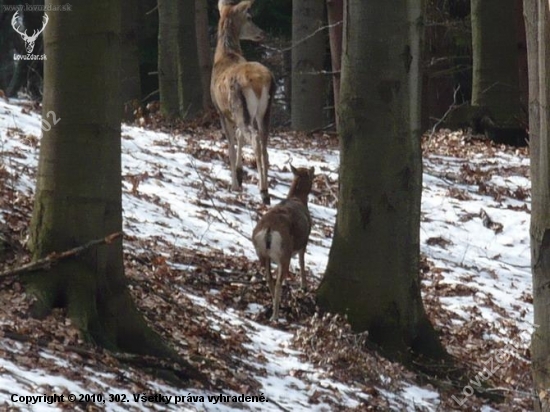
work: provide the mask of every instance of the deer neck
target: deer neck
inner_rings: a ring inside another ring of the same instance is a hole
[[[297,189],[296,185],[293,183],[287,197],[289,199],[296,199],[298,200],[306,206],[307,206],[308,202],[308,193],[305,193],[298,190]]]
[[[232,24],[230,19],[225,19],[220,21],[218,29],[217,45],[214,60],[216,63],[229,55],[235,55],[242,56],[242,51],[239,38],[239,30]]]

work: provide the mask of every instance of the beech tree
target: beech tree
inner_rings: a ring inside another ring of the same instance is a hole
[[[196,115],[203,108],[202,86],[197,45],[197,36],[195,24],[195,0],[158,0],[159,26],[158,65],[159,86],[161,109],[164,114],[170,117],[179,116],[184,118]]]
[[[196,8],[196,31],[199,67],[201,79],[203,106],[204,111],[211,105],[210,90],[210,85],[212,66],[212,53],[210,45],[208,18],[208,5],[207,0],[196,0],[195,6]]]
[[[531,262],[533,278],[534,330],[532,337],[532,363],[535,392],[534,404],[537,411],[550,411],[550,399],[547,392],[550,387],[550,291],[548,287],[550,276],[550,127],[550,48],[550,15],[549,2],[545,0],[524,0],[524,12],[527,37],[529,88],[529,130],[530,138],[532,201],[530,235],[531,241]]]
[[[340,95],[340,76],[342,52],[343,12],[343,0],[327,0],[327,12],[329,27],[330,25],[329,33],[331,56],[332,75],[333,95],[333,100],[336,126],[338,127],[338,107]]]
[[[350,0],[344,3],[344,41],[339,119],[340,148],[339,199],[335,231],[327,268],[317,293],[319,306],[328,311],[346,314],[355,331],[369,331],[369,338],[376,343],[390,356],[410,361],[411,353],[439,357],[445,353],[425,312],[421,298],[419,272],[420,201],[422,186],[422,170],[420,136],[421,27],[422,1],[381,2]]]
[[[526,133],[520,122],[522,116],[520,99],[518,42],[515,0],[471,0],[472,41],[473,57],[473,76],[472,95],[473,117],[477,127],[487,133],[490,138],[497,142],[520,145],[525,144]]]
[[[291,116],[291,125],[294,130],[310,131],[324,126],[326,117],[324,112],[325,100],[325,75],[321,73],[324,66],[326,39],[323,30],[316,31],[325,24],[324,13],[324,2],[319,0],[294,0],[292,15],[292,39],[293,43],[292,54]]]
[[[122,14],[121,33],[121,93],[123,108],[124,109],[123,118],[130,121],[134,118],[133,113],[135,101],[141,100],[141,85],[139,59],[139,52],[137,38],[138,4],[137,0],[125,0],[122,4],[123,10]]]
[[[43,117],[51,126],[45,128],[41,142],[34,208],[31,225],[31,247],[34,260],[79,246],[122,230],[121,180],[120,67],[121,0],[97,0],[92,2],[82,2],[70,12],[52,12],[44,37],[46,55],[44,84]],[[33,309],[36,316],[45,316],[55,307],[66,308],[68,315],[86,339],[111,350],[175,358],[174,354],[150,328],[134,305],[124,275],[121,237],[110,243],[87,249],[76,257],[60,261],[49,270],[38,275],[26,275],[27,290],[38,297]],[[47,0],[46,5],[60,5],[63,0]]]

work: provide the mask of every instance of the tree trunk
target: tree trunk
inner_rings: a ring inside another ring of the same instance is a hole
[[[292,37],[293,44],[292,55],[291,125],[294,130],[308,131],[325,126],[326,116],[324,112],[325,98],[325,75],[321,73],[324,65],[326,40],[323,29],[313,35],[313,33],[324,25],[324,2],[317,0],[293,0]]]
[[[177,0],[158,0],[159,31],[158,38],[158,67],[159,89],[161,110],[164,115],[170,118],[178,116],[180,107],[179,103],[178,70],[177,58],[178,54],[178,11]]]
[[[329,37],[330,41],[332,74],[333,93],[335,120],[336,125],[338,129],[338,108],[340,96],[340,76],[342,52],[343,10],[343,0],[327,0],[327,8],[328,22],[331,27],[329,30]]]
[[[525,26],[526,24],[529,76],[529,120],[532,188],[532,205],[530,235],[531,241],[531,260],[533,279],[534,323],[536,328],[532,336],[532,362],[535,391],[535,410],[540,411],[550,410],[548,391],[550,387],[550,290],[548,286],[550,282],[550,134],[549,126],[550,116],[548,109],[550,104],[550,15],[548,0],[525,0],[524,4]]]
[[[435,357],[444,356],[444,351],[426,315],[421,298],[419,272],[420,201],[422,185],[422,171],[420,137],[420,47],[422,28],[418,23],[422,16],[421,0],[410,0],[399,2],[376,2],[360,0],[348,0],[344,6],[344,47],[340,107],[340,193],[336,226],[327,269],[318,291],[318,302],[325,310],[346,314],[356,332],[368,330],[370,339],[379,345],[387,355],[407,361],[412,353]]]
[[[525,132],[520,126],[521,107],[520,102],[517,32],[515,10],[515,0],[471,0],[473,66],[472,105],[476,107],[479,119],[473,119],[479,125],[480,129],[486,131],[493,140],[500,143],[521,144],[525,137]]]
[[[177,63],[178,71],[177,71],[179,102],[179,113],[182,118],[194,117],[201,111],[203,106],[202,87],[202,81],[198,56],[195,9],[195,4],[196,0],[179,0],[177,4],[179,19],[178,17]]]
[[[137,18],[138,4],[137,0],[126,0],[122,2],[122,14],[121,51],[121,93],[123,108],[123,119],[127,121],[133,121],[134,117],[133,112],[137,103],[141,100],[141,85],[139,61],[139,53],[137,39]]]
[[[208,18],[208,4],[206,0],[196,0],[195,4],[196,10],[196,24],[197,42],[199,67],[201,75],[202,94],[203,102],[203,110],[207,110],[212,105],[210,95],[210,84],[212,68],[212,53],[210,44]]]
[[[45,31],[45,50],[48,57],[45,65],[43,117],[52,126],[44,132],[41,143],[36,192],[31,228],[31,244],[34,259],[39,259],[53,252],[60,252],[122,230],[120,115],[120,40],[121,2],[114,0],[97,0],[92,2],[84,2],[69,13],[49,13],[50,20]],[[123,272],[122,243],[120,238],[111,244],[99,246],[74,259],[61,262],[42,276],[27,276],[28,290],[38,297],[34,310],[35,315],[46,316],[53,307],[66,307],[68,315],[86,338],[109,349],[161,356],[172,356],[172,351],[165,346],[157,335],[151,331],[133,304]],[[62,0],[48,0],[45,5],[60,5]],[[82,96],[86,96],[86,104],[82,104]]]

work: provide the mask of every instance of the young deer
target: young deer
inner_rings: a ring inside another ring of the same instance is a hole
[[[260,63],[246,61],[242,54],[240,40],[261,41],[265,36],[264,32],[251,21],[249,10],[254,0],[236,3],[226,0],[220,0],[218,4],[220,15],[216,48],[211,81],[211,97],[220,117],[222,130],[228,141],[232,183],[232,190],[241,190],[243,177],[242,158],[242,147],[246,141],[253,144],[259,178],[259,187],[263,202],[268,205],[270,201],[268,191],[268,158],[267,145],[271,106],[275,89],[275,82],[272,73]],[[235,144],[238,145],[235,153]]]
[[[273,312],[271,320],[277,320],[278,318],[283,279],[288,275],[291,257],[298,253],[301,279],[301,287],[305,288],[306,284],[304,262],[304,256],[310,233],[312,223],[307,204],[314,176],[314,168],[295,168],[291,166],[294,177],[290,190],[286,199],[266,212],[253,230],[252,239],[254,246],[262,267],[265,268],[267,281],[273,300]],[[277,264],[276,283],[272,277],[271,268],[271,260]]]

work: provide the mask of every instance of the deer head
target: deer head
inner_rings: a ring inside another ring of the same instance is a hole
[[[233,23],[238,30],[240,27],[239,33],[239,40],[247,40],[259,42],[265,39],[265,32],[256,25],[252,20],[249,10],[255,0],[248,0],[239,2],[238,0],[219,0],[218,7],[221,15],[231,16]]]
[[[43,19],[43,24],[41,30],[34,30],[32,35],[30,36],[27,35],[26,30],[21,32],[21,26],[18,22],[18,10],[13,16],[11,23],[15,31],[20,34],[25,43],[25,47],[28,54],[32,53],[34,48],[35,42],[38,37],[44,30],[48,22],[49,18],[45,13]]]

